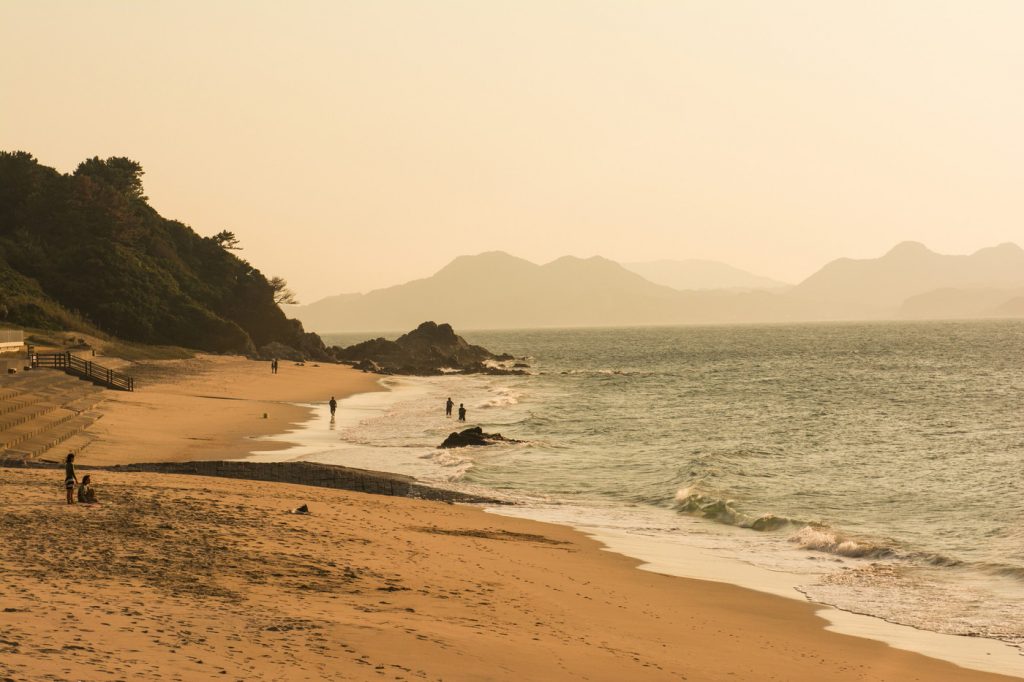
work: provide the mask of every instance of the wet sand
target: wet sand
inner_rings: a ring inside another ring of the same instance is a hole
[[[280,434],[307,420],[313,409],[328,410],[326,403],[333,394],[338,400],[356,393],[383,390],[377,375],[360,372],[343,365],[281,362],[278,374],[271,374],[269,364],[234,356],[201,355],[189,360],[150,361],[136,364],[131,370],[138,378],[138,390],[132,393],[110,392],[99,410],[105,415],[89,431],[97,437],[79,457],[80,463],[100,465],[137,462],[182,461],[243,458],[255,449],[269,451],[290,447],[285,439],[261,440],[267,436]]]

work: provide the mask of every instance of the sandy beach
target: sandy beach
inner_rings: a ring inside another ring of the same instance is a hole
[[[671,680],[996,680],[998,676],[975,673],[869,641],[826,633],[811,606],[720,584],[691,581],[637,571],[633,560],[607,552],[568,528],[485,515],[474,508],[289,485],[150,474],[96,474],[105,504],[94,507],[60,505],[59,472],[6,470],[0,540],[7,549],[0,563],[5,578],[0,589],[0,671],[10,679],[414,679],[489,680],[514,679]],[[310,504],[310,516],[287,513],[302,503]]]
[[[64,505],[60,470],[0,469],[0,576],[0,680],[214,679],[577,680],[803,680],[980,681],[1012,678],[968,670],[876,642],[828,632],[814,605],[722,584],[665,576],[637,569],[637,561],[604,550],[600,544],[567,527],[490,515],[474,507],[285,484],[147,473],[95,472],[101,506]],[[284,431],[309,415],[309,408],[292,406],[379,388],[375,377],[336,366],[282,366],[280,375],[271,375],[266,364],[235,358],[202,356],[193,360],[147,363],[139,372],[146,382],[136,394],[112,394],[103,404],[97,440],[81,454],[80,465],[240,457],[253,448],[254,438]],[[310,515],[288,513],[308,503]]]
[[[281,362],[278,374],[271,374],[269,363],[252,361],[236,356],[199,355],[189,360],[148,361],[134,365],[132,371],[138,375],[139,390],[129,393],[111,391],[101,407],[104,417],[90,429],[96,439],[87,449],[81,462],[95,465],[140,462],[232,459],[244,457],[255,449],[268,451],[290,447],[285,440],[253,442],[266,436],[284,433],[309,417],[312,407],[303,406],[316,402],[323,411],[331,395],[340,400],[355,393],[382,390],[378,376],[356,371],[343,365]]]

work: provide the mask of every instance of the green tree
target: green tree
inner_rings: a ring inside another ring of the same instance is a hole
[[[286,280],[280,277],[275,276],[270,279],[269,283],[274,292],[274,302],[279,305],[282,304],[298,304],[299,302],[293,291],[289,289]]]
[[[114,188],[129,199],[143,201],[148,199],[143,193],[142,177],[144,173],[141,164],[126,157],[111,157],[103,161],[97,156],[82,162],[77,168],[73,175],[90,177]]]
[[[210,238],[219,246],[227,250],[242,250],[239,245],[240,241],[232,231],[223,230]]]

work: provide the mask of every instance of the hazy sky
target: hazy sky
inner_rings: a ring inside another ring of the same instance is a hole
[[[457,255],[499,248],[540,263],[567,254],[631,260],[707,257],[794,282],[836,256],[878,256],[900,240],[917,239],[944,253],[964,253],[1004,241],[1024,240],[1024,1],[701,1],[447,0],[337,2],[0,0],[0,149],[30,151],[45,164],[70,172],[84,157],[126,155],[144,164],[147,193],[156,209],[207,236],[227,228],[241,237],[245,257],[267,274],[285,276],[305,303],[333,293],[366,290],[428,275]]]

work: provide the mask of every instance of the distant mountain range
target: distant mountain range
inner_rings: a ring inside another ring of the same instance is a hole
[[[288,309],[307,327],[322,332],[401,330],[411,327],[425,319],[446,320],[463,329],[598,326],[622,326],[834,320],[1024,317],[1024,250],[1012,243],[986,248],[968,256],[940,255],[917,243],[905,241],[878,259],[837,259],[794,287],[709,261],[662,261],[624,265],[599,257],[584,259],[567,256],[541,266],[500,251],[459,257],[431,277],[363,294],[344,294]]]
[[[663,260],[635,263],[622,263],[623,267],[654,283],[664,285],[679,290],[714,290],[755,291],[760,290],[781,291],[791,288],[790,284],[751,273],[721,262],[697,259]]]
[[[939,255],[918,242],[903,242],[878,259],[855,260],[846,258],[833,261],[795,287],[791,293],[804,298],[835,303],[850,303],[876,308],[881,312],[899,308],[908,299],[941,289],[962,290],[993,289],[1010,289],[1024,286],[1024,251],[1019,246],[1009,243],[982,249],[971,255]]]

